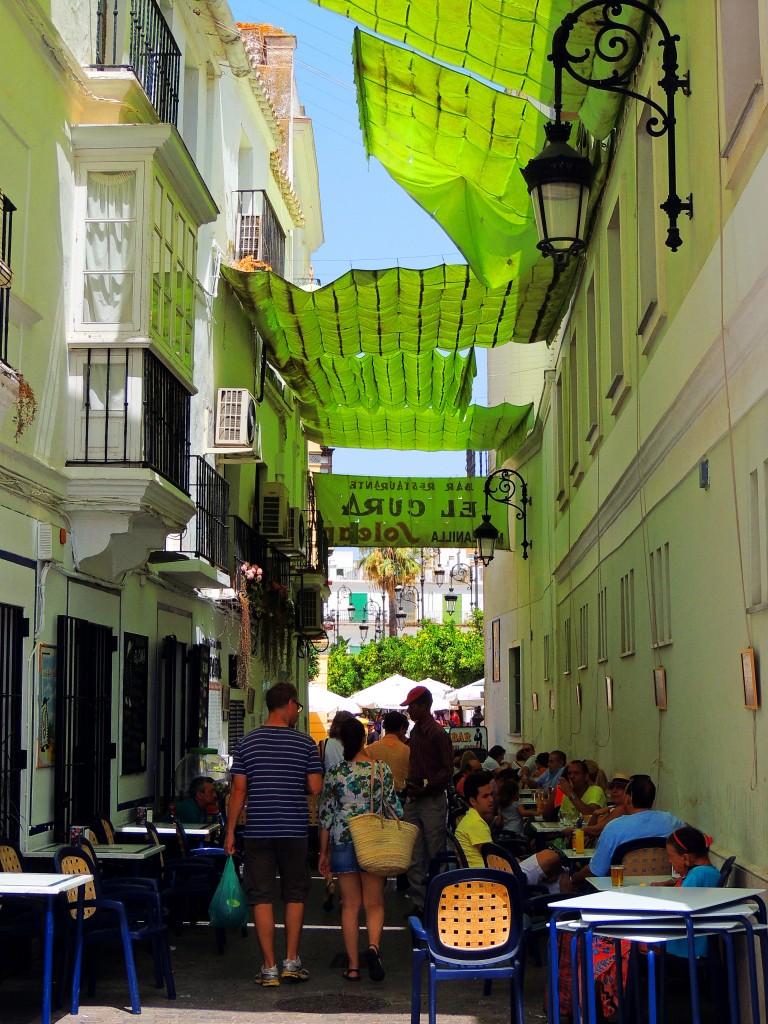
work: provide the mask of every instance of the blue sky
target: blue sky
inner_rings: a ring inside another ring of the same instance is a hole
[[[389,176],[375,159],[367,160],[359,127],[351,57],[353,23],[306,0],[229,0],[235,19],[270,23],[297,36],[296,75],[300,100],[313,123],[317,150],[325,241],[313,259],[315,274],[325,285],[353,267],[368,269],[396,266],[423,268],[446,262],[464,262],[463,258],[439,226]],[[334,472],[426,476],[464,476],[465,456],[463,452],[422,453],[335,449]],[[474,399],[485,405],[484,360],[478,357],[479,374]]]

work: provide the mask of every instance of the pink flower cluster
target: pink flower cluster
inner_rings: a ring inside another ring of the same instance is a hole
[[[241,574],[249,581],[255,581],[259,584],[262,580],[263,574],[263,570],[255,564],[251,565],[250,563],[244,562],[240,567]]]

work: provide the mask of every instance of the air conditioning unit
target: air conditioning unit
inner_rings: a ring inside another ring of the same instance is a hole
[[[276,546],[280,548],[283,553],[290,556],[306,556],[307,542],[304,512],[300,509],[295,507],[288,507],[287,540],[276,540]]]
[[[296,626],[298,631],[309,636],[323,632],[323,601],[321,592],[317,590],[302,590],[297,594],[296,607]]]
[[[261,461],[261,429],[257,417],[257,406],[254,398],[246,388],[219,388],[215,427],[215,454],[225,461]]]
[[[288,520],[289,510],[287,490],[284,484],[279,482],[269,482],[264,485],[261,492],[260,527],[260,533],[265,537],[276,542],[289,540],[288,529]]]

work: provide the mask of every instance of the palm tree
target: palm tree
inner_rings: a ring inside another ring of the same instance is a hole
[[[415,549],[405,548],[378,547],[361,549],[362,556],[357,563],[357,568],[362,570],[365,579],[375,582],[388,599],[388,636],[397,636],[395,589],[397,585],[412,584],[420,574],[421,567],[415,556]]]

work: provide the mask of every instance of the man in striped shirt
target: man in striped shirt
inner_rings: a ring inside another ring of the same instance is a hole
[[[307,840],[309,824],[307,794],[319,794],[322,787],[322,767],[314,741],[307,735],[296,731],[295,726],[302,708],[296,688],[290,683],[278,683],[266,692],[265,699],[269,714],[265,724],[247,735],[237,744],[232,763],[232,785],[224,847],[228,854],[234,849],[236,823],[247,798],[247,815],[244,833],[244,884],[249,903],[253,906],[257,936],[263,957],[263,966],[255,981],[264,986],[280,985],[280,977],[275,956],[275,930],[274,909],[276,872],[280,874],[281,896],[285,904],[286,957],[283,962],[282,979],[293,982],[308,980],[309,974],[299,958],[299,945],[310,878],[307,857]]]

